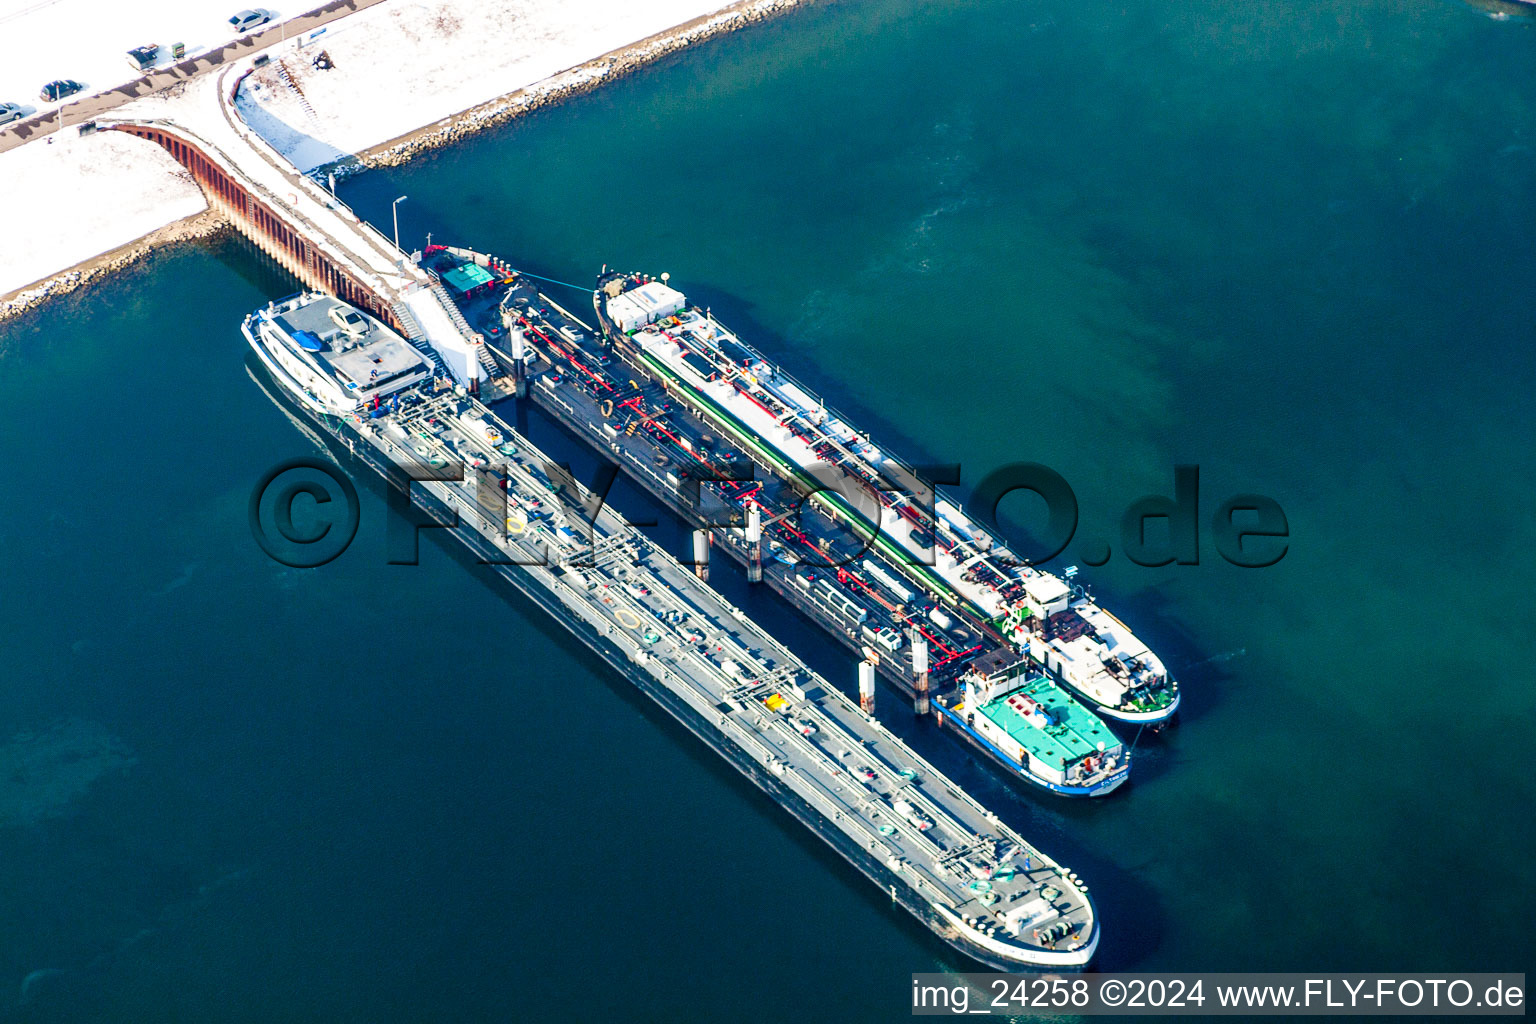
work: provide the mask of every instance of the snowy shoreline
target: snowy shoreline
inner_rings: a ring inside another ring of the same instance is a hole
[[[356,119],[348,115],[357,102],[378,102],[366,85],[369,66],[363,61],[337,63],[343,68],[361,69],[354,76],[333,69],[313,78],[300,78],[303,88],[283,89],[276,78],[277,57],[257,75],[255,87],[241,94],[240,113],[303,171],[332,169],[339,177],[374,167],[399,165],[419,153],[446,145],[576,95],[586,93],[665,57],[718,36],[768,19],[808,3],[809,0],[742,0],[725,6],[719,0],[669,0],[660,16],[697,12],[689,19],[620,46],[606,46],[599,56],[539,76],[486,101],[465,103],[463,96],[441,96],[456,109],[436,111],[434,117],[419,102],[415,111],[420,126],[401,132],[400,126],[372,125],[373,139],[363,139],[354,153],[335,140],[348,140],[347,130],[356,134]],[[0,321],[74,290],[167,246],[205,238],[225,227],[218,215],[208,210],[190,177],[160,151],[136,154],[142,158],[130,172],[104,185],[117,196],[93,212],[88,201],[76,204],[81,210],[74,233],[54,237],[47,230],[70,230],[68,211],[53,216],[63,224],[39,225],[36,249],[49,259],[49,243],[63,237],[65,249],[55,245],[53,267],[36,268],[44,276],[13,287],[21,265],[0,266]],[[408,4],[409,0],[386,1],[337,25],[348,30],[331,34],[326,49],[345,54],[374,44],[397,25],[403,13],[454,11],[460,0]],[[52,152],[41,152],[52,143],[34,142],[0,156],[0,172],[31,158],[33,178],[60,174],[43,163],[69,156],[79,161],[80,140],[61,139],[65,143]],[[125,237],[118,216],[124,185],[141,184],[148,195]],[[69,244],[91,244],[79,232],[106,239],[106,250],[60,265]],[[151,116],[174,116],[175,96],[134,102],[121,109],[122,116],[144,116],[130,108],[140,104],[153,105]],[[538,66],[531,58],[498,69],[503,80]],[[63,173],[103,176],[95,161],[83,161]],[[582,42],[560,36],[566,50],[549,47],[557,56]],[[542,26],[547,37],[569,29],[562,23]],[[538,0],[526,3],[532,14],[554,19],[538,7]],[[292,53],[284,55],[290,72],[301,70]],[[570,22],[572,5],[562,5],[561,16]],[[293,129],[292,124],[305,124],[314,134]],[[608,0],[588,0],[595,8]],[[382,19],[393,13],[396,25]]]
[[[208,208],[152,231],[142,237],[77,264],[45,280],[0,299],[0,322],[42,305],[48,299],[69,294],[106,275],[129,267],[155,252],[179,244],[207,239],[224,231],[229,225],[221,215]]]

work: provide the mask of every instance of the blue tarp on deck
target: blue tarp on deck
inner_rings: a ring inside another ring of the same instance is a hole
[[[485,268],[475,264],[464,264],[447,272],[442,275],[442,281],[451,288],[462,294],[494,280],[494,276]]]

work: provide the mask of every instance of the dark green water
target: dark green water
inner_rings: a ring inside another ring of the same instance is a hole
[[[1015,795],[885,699],[891,723],[1092,884],[1105,919],[1104,969],[1527,969],[1531,959],[1532,738],[1536,331],[1536,29],[1451,3],[916,4],[828,4],[700,49],[603,91],[403,168],[355,178],[343,196],[379,224],[399,193],[402,234],[490,249],[558,279],[587,283],[603,263],[660,271],[827,391],[834,402],[913,456],[962,463],[967,484],[1004,462],[1035,459],[1062,471],[1079,495],[1083,541],[1110,540],[1116,555],[1090,575],[1100,596],[1159,648],[1187,688],[1182,727],[1141,743],[1133,787],[1089,806]],[[263,470],[313,449],[247,377],[238,317],[289,284],[236,244],[163,256],[0,330],[0,581],[6,643],[0,713],[0,1020],[886,1019],[904,1014],[909,972],[960,964],[885,899],[538,614],[502,597],[439,543],[425,543],[419,568],[385,566],[383,499],[365,487],[361,535],[345,557],[313,572],[274,566],[251,543],[244,502]],[[1221,562],[1206,531],[1200,565],[1145,569],[1120,556],[1116,522],[1132,499],[1170,489],[1174,463],[1200,464],[1204,511],[1242,490],[1272,495],[1290,516],[1291,550],[1276,567],[1244,571]],[[817,636],[761,599],[754,606],[837,680],[853,668]]]

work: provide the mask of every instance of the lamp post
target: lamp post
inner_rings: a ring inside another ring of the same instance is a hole
[[[394,240],[397,250],[400,248],[399,244],[398,221],[398,204],[407,199],[407,196],[403,195],[394,200],[392,204],[392,214],[394,225]]]

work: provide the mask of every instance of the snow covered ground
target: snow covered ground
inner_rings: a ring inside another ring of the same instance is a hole
[[[348,18],[317,42],[284,52],[287,68],[312,109],[308,110],[271,68],[258,73],[254,87],[244,90],[238,106],[245,120],[304,171],[390,140],[451,115],[527,87],[605,53],[727,6],[729,0],[475,0],[391,0]],[[310,61],[322,48],[336,64],[335,71],[316,70]]]
[[[115,132],[81,139],[71,127],[59,135],[55,143],[35,142],[0,155],[0,190],[8,197],[0,212],[0,296],[128,243],[206,208],[201,190],[172,158],[158,146]]]
[[[14,102],[37,112],[57,109],[58,102],[43,102],[38,96],[43,84],[56,79],[73,79],[87,86],[82,96],[114,88],[139,77],[127,56],[127,50],[152,43],[168,48],[177,41],[185,44],[188,58],[237,37],[226,20],[239,9],[262,8],[276,11],[281,18],[312,9],[320,0],[288,0],[287,8],[260,2],[193,0],[152,0],[146,4],[116,0],[0,0],[0,39],[7,43],[0,65],[0,102]]]
[[[303,169],[376,146],[511,92],[537,85],[556,73],[728,6],[726,0],[388,0],[330,24],[323,36],[301,47],[293,40],[269,50],[274,62],[247,81],[240,108],[250,124]],[[50,277],[206,208],[199,191],[167,155],[151,143],[110,132],[81,137],[68,126],[52,142],[37,140],[0,154],[0,297]],[[157,0],[149,5],[95,0],[0,0],[0,38],[19,41],[0,63],[0,101],[25,84],[20,103],[51,78],[73,76],[97,90],[133,77],[124,51],[140,43],[184,41],[191,48],[216,44],[232,35],[223,21],[239,4],[216,6],[205,0]],[[178,88],[118,106],[109,117],[177,117]],[[305,102],[275,75],[280,57],[304,94]],[[315,70],[310,60],[323,49],[334,60],[335,70]]]

